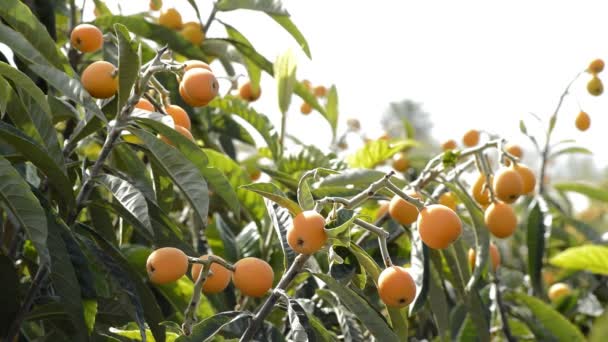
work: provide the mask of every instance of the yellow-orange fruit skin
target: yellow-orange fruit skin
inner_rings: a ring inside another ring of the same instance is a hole
[[[87,53],[95,52],[101,49],[103,45],[103,34],[100,29],[93,25],[89,24],[80,24],[73,29],[70,36],[70,40],[72,47],[82,52]]]
[[[287,241],[290,246],[295,252],[303,254],[312,254],[316,252],[324,246],[327,240],[327,236],[324,228],[326,223],[324,217],[315,211],[314,210],[302,211],[294,217],[292,226],[287,230]]]
[[[194,141],[194,137],[193,136],[189,130],[181,126],[177,125],[175,125],[174,128],[175,130],[183,135],[189,139],[189,140]],[[166,143],[172,146],[175,146],[167,137],[161,136],[161,140],[162,140]]]
[[[581,131],[585,131],[589,129],[591,122],[591,118],[586,112],[582,111],[580,111],[575,120],[575,125],[577,129]]]
[[[588,72],[592,74],[598,74],[604,70],[605,64],[603,60],[601,59],[594,59],[589,65],[587,69]]]
[[[252,181],[258,181],[261,176],[261,171],[258,169],[256,169],[252,171],[249,176]]]
[[[182,26],[182,18],[180,13],[174,8],[169,8],[169,9],[162,11],[157,22],[161,25],[171,29],[180,29]]]
[[[274,275],[274,273],[270,265],[266,262],[260,259],[252,257],[247,257],[240,260],[235,263],[235,270],[232,276],[232,280],[236,288],[240,290],[243,295],[254,297],[261,297],[265,295],[272,286]]]
[[[515,231],[517,227],[517,218],[513,209],[511,206],[505,203],[497,201],[491,204],[484,212],[484,221],[490,232],[495,236],[499,238],[506,238],[512,235]]]
[[[593,76],[591,80],[587,83],[587,89],[589,93],[590,94],[594,96],[598,96],[602,94],[604,89],[602,81],[597,76]]]
[[[490,192],[486,185],[486,176],[483,174],[479,174],[476,180],[471,189],[471,192],[476,202],[483,206],[490,204],[491,200],[490,196]],[[493,178],[491,175],[490,182],[492,182]]]
[[[501,263],[501,258],[500,253],[497,247],[492,243],[490,243],[489,247],[490,257],[492,268],[495,272],[497,270]],[[468,257],[470,268],[473,269],[475,268],[476,257],[476,253],[475,249],[471,248],[470,248],[468,252]]]
[[[204,40],[205,36],[202,30],[200,25],[197,23],[187,23],[183,25],[183,26],[179,34],[194,45],[200,45]]]
[[[183,127],[190,131],[191,128],[191,122],[189,117],[187,113],[184,109],[179,106],[175,105],[165,105],[165,111],[173,118],[175,125]]]
[[[449,150],[453,150],[457,148],[457,144],[455,140],[451,139],[448,140],[442,143],[442,149],[445,151]]]
[[[507,144],[505,148],[506,152],[520,159],[523,157],[523,151],[520,146],[513,144]]]
[[[416,221],[419,213],[417,207],[411,204],[399,196],[395,195],[391,200],[389,204],[389,214],[394,220],[403,225],[409,225]],[[420,199],[420,194],[412,191],[405,192],[408,196]]]
[[[477,145],[479,142],[480,136],[479,131],[475,130],[469,130],[464,134],[463,139],[463,144],[468,147],[472,147]]]
[[[193,68],[193,69],[186,71],[182,80],[183,87],[185,92],[191,100],[201,103],[208,103],[216,97],[219,91],[219,84],[213,73],[203,68]]]
[[[210,272],[208,276],[203,285],[202,290],[203,293],[212,294],[218,293],[224,291],[230,282],[232,274],[232,272],[224,267],[217,263],[212,263],[210,267]],[[192,280],[196,282],[200,274],[202,268],[202,264],[193,264],[191,270]],[[208,255],[203,255],[198,258],[206,261],[208,259]]]
[[[396,154],[393,160],[392,166],[396,171],[401,172],[405,172],[409,167],[409,161],[405,153],[399,152],[401,153]]]
[[[201,107],[206,105],[207,103],[206,102],[198,101],[193,100],[185,91],[184,88],[183,83],[180,83],[179,87],[179,91],[180,95],[186,104],[193,107]]]
[[[250,82],[245,82],[239,89],[239,94],[241,98],[247,101],[252,102],[253,102],[259,99],[261,95],[261,89],[258,85],[258,90],[254,92],[252,86]]]
[[[451,192],[444,192],[439,198],[438,202],[443,205],[455,211],[457,208],[457,200],[455,195]]]
[[[212,70],[208,64],[202,61],[198,60],[189,60],[183,64],[185,64],[184,72],[185,71],[189,71],[187,70],[198,68],[202,68],[207,70],[211,72]]]
[[[520,163],[511,167],[518,173],[522,180],[522,194],[528,194],[533,193],[536,185],[536,179],[535,175],[531,169],[527,166]]]
[[[416,286],[412,276],[410,274],[407,269],[399,266],[391,266],[381,272],[378,278],[378,290],[379,296],[383,302],[389,307],[402,308],[410,304],[416,296]]]
[[[150,10],[155,11],[157,11],[161,9],[162,7],[162,0],[158,0],[154,1],[150,1],[149,3],[149,6]]]
[[[154,111],[154,107],[151,102],[143,98],[141,98],[135,106],[135,108],[136,108],[148,111]]]
[[[439,204],[432,204],[421,210],[417,220],[417,227],[422,241],[429,247],[436,249],[445,249],[453,242],[459,238],[462,232],[462,222],[456,213],[446,206]]]
[[[514,203],[523,192],[523,181],[521,177],[518,172],[511,168],[501,168],[495,173],[493,181],[493,189],[496,197],[500,200],[507,203]]]
[[[179,249],[171,247],[163,247],[152,252],[148,257],[146,264],[147,273],[151,282],[157,284],[165,284],[176,281],[186,273],[188,268],[188,258],[184,252]]]
[[[116,67],[111,63],[104,61],[98,61],[89,65],[83,72],[81,78],[81,82],[84,88],[94,97],[100,99],[104,99],[112,97],[118,91],[118,80]]]
[[[562,297],[570,294],[572,290],[571,289],[569,285],[565,283],[556,283],[552,285],[551,286],[548,291],[548,296],[550,300],[555,301]]]
[[[301,105],[300,109],[301,113],[305,115],[307,115],[311,113],[312,111],[312,106],[309,104],[305,102]]]
[[[315,96],[319,97],[323,97],[326,96],[327,90],[325,86],[320,85],[320,86],[315,87],[313,91],[314,91]]]

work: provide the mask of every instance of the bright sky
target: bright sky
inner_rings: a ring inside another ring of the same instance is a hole
[[[309,60],[299,49],[295,41],[278,25],[264,14],[250,11],[236,11],[217,14],[219,18],[240,30],[262,54],[272,61],[289,47],[298,52],[298,79],[310,79],[314,84],[337,85],[342,128],[347,117],[358,117],[372,137],[382,135],[379,120],[389,102],[410,99],[421,103],[434,122],[433,135],[440,140],[451,138],[458,140],[468,128],[484,129],[504,135],[530,148],[527,139],[519,134],[518,121],[524,117],[533,129],[534,121],[528,112],[547,118],[553,110],[566,84],[594,58],[600,57],[608,60],[606,5],[603,1],[511,1],[498,3],[494,1],[427,1],[289,0],[284,2],[294,21],[309,42],[313,59]],[[585,88],[589,75],[584,74],[572,91],[583,109],[591,115],[592,125],[586,133],[578,132],[574,126],[574,119],[579,110],[575,96],[567,99],[556,128],[557,138],[572,138],[593,151],[598,165],[608,166],[605,131],[608,126],[608,94],[595,98],[587,94]],[[330,139],[330,128],[317,112],[305,117],[299,113],[300,99],[295,97],[289,115],[288,131],[308,143],[326,146]],[[279,118],[275,82],[267,76],[262,82],[263,96],[254,106],[260,111],[268,115],[278,128]],[[186,0],[164,0],[164,7],[177,7],[187,21],[196,18]],[[148,10],[148,0],[120,2],[124,14]],[[203,18],[207,17],[211,7],[211,0],[198,0]],[[223,27],[215,22],[207,36],[224,36]],[[92,17],[92,1],[87,1],[86,20]],[[107,0],[114,10],[117,0]],[[222,69],[218,63],[213,69]]]

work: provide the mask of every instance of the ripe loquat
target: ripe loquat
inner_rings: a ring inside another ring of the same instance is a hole
[[[594,75],[591,80],[587,83],[587,89],[589,93],[590,94],[594,96],[598,96],[602,94],[603,92],[603,85],[602,81],[598,77]]]
[[[183,84],[184,92],[187,94],[188,98],[197,103],[204,103],[206,104],[212,100],[217,96],[219,89],[219,84],[213,73],[203,68],[195,68],[185,72],[184,76],[181,83]]]
[[[323,97],[326,96],[327,92],[327,90],[325,86],[319,85],[320,86],[316,86],[313,91],[315,96],[319,97]]]
[[[140,99],[136,105],[135,104],[135,108],[136,108],[152,112],[155,110],[154,107],[151,102],[144,98],[140,98]]]
[[[100,29],[93,25],[89,24],[78,24],[72,31],[70,36],[70,40],[72,47],[82,52],[87,53],[95,52],[101,49],[103,45],[103,35]]]
[[[194,22],[190,22],[183,25],[182,29],[180,31],[180,35],[190,42],[194,45],[201,45],[204,40],[205,36],[200,24]]]
[[[500,253],[498,249],[494,243],[490,243],[489,247],[490,257],[492,268],[495,272],[497,270],[501,263],[501,258]],[[469,264],[470,268],[473,269],[475,268],[476,257],[476,253],[475,249],[471,248],[470,248],[468,252],[468,256]]]
[[[147,258],[146,267],[149,278],[152,283],[159,284],[164,284],[176,281],[186,273],[188,268],[188,258],[182,250],[171,247],[163,247],[152,252]]]
[[[191,122],[189,117],[186,111],[181,107],[177,105],[168,105],[163,109],[172,117],[175,124],[189,130],[191,129]]]
[[[301,113],[305,115],[307,115],[311,113],[312,111],[312,106],[306,102],[303,102],[300,108]]]
[[[536,184],[536,178],[532,170],[527,166],[523,164],[519,163],[517,165],[513,165],[512,168],[518,173],[522,180],[523,185],[522,190],[522,194],[528,194],[533,192],[535,188]]]
[[[445,151],[449,150],[453,150],[457,148],[457,144],[455,140],[451,139],[448,140],[442,143],[442,150]]]
[[[294,217],[292,226],[287,231],[287,241],[289,245],[295,252],[303,254],[312,254],[316,252],[324,246],[327,240],[327,236],[324,228],[326,223],[324,217],[314,210],[310,210],[306,211],[302,211]]]
[[[149,6],[150,10],[155,11],[157,11],[161,9],[162,7],[162,0],[150,0]]]
[[[416,221],[418,216],[419,212],[416,206],[408,202],[404,199],[396,195],[390,200],[388,212],[392,219],[403,225],[409,225]],[[422,197],[419,193],[412,191],[407,191],[406,194],[411,197],[419,199]]]
[[[378,293],[383,303],[390,307],[402,308],[408,305],[414,300],[416,293],[416,286],[413,278],[408,271],[408,269],[398,266],[391,266],[381,272],[378,278]]]
[[[191,69],[197,68],[201,68],[206,69],[211,72],[213,72],[212,71],[209,65],[206,63],[202,61],[198,60],[189,60],[183,64],[185,65],[184,71],[187,71]]]
[[[486,177],[484,174],[480,173],[477,178],[475,182],[471,188],[471,192],[475,201],[481,205],[486,205],[490,204],[491,200],[490,195],[490,191],[486,183]],[[490,177],[490,183],[493,179],[493,176]]]
[[[421,210],[417,220],[417,227],[422,241],[429,247],[436,249],[444,249],[459,238],[462,232],[462,223],[459,217],[452,209],[440,204],[432,204]]]
[[[595,75],[598,74],[603,71],[605,64],[603,60],[601,59],[596,59],[591,62],[590,63],[587,69],[587,73],[588,72]]]
[[[562,297],[568,295],[572,292],[571,288],[568,284],[559,282],[561,283],[556,283],[552,285],[551,286],[548,291],[548,296],[551,301],[556,301]]]
[[[457,207],[457,198],[455,194],[451,192],[444,192],[444,193],[440,195],[438,202],[438,203],[447,207],[455,211],[456,211]]]
[[[575,125],[579,131],[586,131],[590,126],[591,120],[590,116],[585,112],[584,111],[580,111],[575,120]]]
[[[253,102],[259,99],[261,95],[261,89],[259,85],[258,84],[257,91],[254,92],[253,89],[251,82],[245,82],[239,89],[239,96],[243,99],[249,102]]]
[[[512,235],[517,227],[517,218],[513,209],[510,205],[499,201],[497,201],[488,206],[484,213],[484,223],[493,235],[499,238],[506,238]]]
[[[240,260],[235,263],[235,271],[233,272],[232,279],[236,288],[240,290],[243,295],[254,297],[261,297],[265,295],[272,286],[274,275],[273,269],[266,261],[253,257],[247,257]]]
[[[117,68],[111,63],[104,61],[96,61],[85,68],[81,77],[81,82],[84,88],[94,97],[100,99],[104,99],[112,97],[117,92],[118,86],[118,75]]]
[[[473,129],[466,132],[463,137],[463,144],[468,147],[472,147],[477,145],[478,144],[480,139],[480,135],[479,131]]]
[[[405,172],[409,167],[409,161],[406,154],[402,152],[398,152],[393,158],[393,162],[392,165],[393,169],[394,169],[399,172]]]
[[[512,203],[516,201],[519,196],[523,193],[523,181],[519,173],[512,168],[502,167],[504,168],[499,169],[494,176],[493,183],[493,189],[496,197],[500,200],[507,203]]]
[[[212,263],[210,267],[210,272],[202,287],[202,293],[213,294],[221,292],[227,287],[231,280],[232,272],[221,265],[217,263]],[[191,274],[194,281],[196,282],[199,276],[202,269],[202,264],[193,264],[191,270]],[[198,258],[206,261],[208,259],[208,255],[203,255]]]
[[[158,21],[159,24],[168,28],[176,30],[177,29],[181,29],[182,25],[182,18],[180,13],[174,8],[170,8],[161,12]]]

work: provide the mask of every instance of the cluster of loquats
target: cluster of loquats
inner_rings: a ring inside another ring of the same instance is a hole
[[[313,87],[312,83],[308,80],[303,80],[301,83],[311,92],[318,98],[323,98],[327,96],[327,89],[325,86],[321,85],[315,86]],[[313,109],[311,104],[307,102],[303,102],[301,105],[300,110],[302,114],[307,115],[311,113]]]
[[[174,8],[169,8],[162,11],[159,16],[158,21],[159,24],[169,29],[178,30],[181,36],[193,44],[198,46],[202,44],[205,38],[205,31],[203,26],[198,22],[189,22],[183,23],[181,14]],[[163,3],[159,1],[157,5],[153,5],[154,0],[150,1],[150,9],[155,11],[160,9]]]
[[[147,259],[146,268],[149,279],[152,283],[161,285],[177,281],[187,273],[189,265],[192,264],[190,273],[193,281],[197,282],[203,271],[202,292],[206,294],[215,294],[224,291],[232,280],[233,284],[244,295],[252,297],[263,297],[272,286],[274,277],[273,269],[266,261],[253,257],[247,257],[239,260],[233,265],[216,256],[203,255],[198,258],[188,257],[182,250],[172,247],[162,247],[152,252]]]
[[[590,95],[594,96],[598,96],[602,94],[604,88],[603,83],[599,77],[599,74],[604,70],[605,64],[602,59],[596,59],[592,60],[585,71],[591,75],[591,79],[587,82],[587,90]],[[574,123],[576,128],[580,131],[585,131],[589,129],[591,124],[591,117],[586,111],[580,110],[575,119]]]

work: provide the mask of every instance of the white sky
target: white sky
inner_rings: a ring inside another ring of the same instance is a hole
[[[310,79],[314,84],[337,85],[342,128],[346,117],[358,117],[373,138],[381,135],[379,119],[389,102],[410,99],[421,103],[434,123],[433,134],[439,141],[451,138],[458,140],[468,128],[483,129],[503,135],[530,148],[527,140],[519,133],[518,124],[520,118],[526,118],[532,127],[535,119],[525,113],[533,112],[546,119],[552,112],[563,89],[575,74],[586,67],[589,61],[598,57],[608,60],[608,21],[605,14],[608,6],[604,1],[475,1],[419,1],[297,0],[284,2],[294,21],[309,42],[313,59],[309,61],[291,37],[278,25],[264,14],[250,11],[236,11],[217,14],[219,18],[239,29],[263,55],[272,61],[289,47],[298,52],[298,79]],[[574,128],[574,118],[579,109],[574,96],[567,99],[558,121],[556,138],[572,138],[594,151],[596,163],[603,166],[608,165],[605,131],[608,126],[608,93],[595,99],[586,93],[585,86],[589,76],[585,73],[580,82],[575,83],[572,92],[592,119],[591,128],[583,134]],[[330,139],[330,128],[317,112],[305,117],[299,113],[300,99],[295,97],[289,115],[288,131],[308,143],[326,146]],[[262,81],[263,96],[254,106],[279,126],[279,114],[274,81],[267,76]],[[186,0],[164,0],[164,7],[177,7],[186,20],[194,20],[196,16]],[[120,1],[124,14],[148,10],[148,0]],[[212,0],[198,0],[204,19],[211,9]],[[214,22],[208,37],[224,36],[223,27]],[[93,8],[92,1],[87,1],[86,18],[91,18]],[[116,4],[117,0],[107,0],[108,5]],[[213,69],[222,69],[218,63]]]

